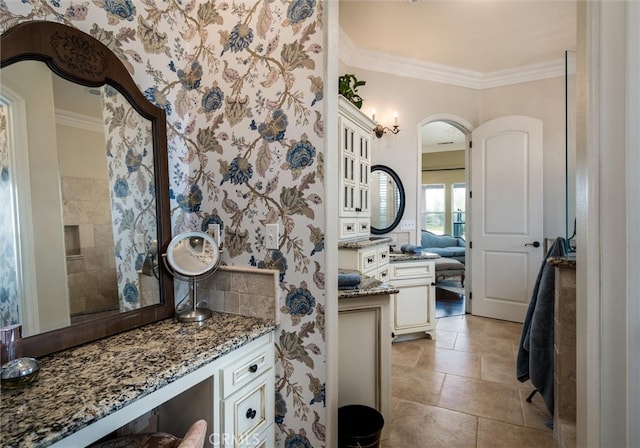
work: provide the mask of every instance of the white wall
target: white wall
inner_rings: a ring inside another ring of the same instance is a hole
[[[39,333],[70,325],[66,269],[66,265],[59,261],[65,259],[63,226],[57,151],[53,93],[51,72],[44,64],[30,61],[12,65],[3,69],[3,82],[26,101],[31,198],[31,208],[33,223],[33,246],[38,252],[31,256],[35,259],[37,289],[40,293],[38,297],[47,299],[38,301],[40,322]],[[30,238],[27,234],[21,238]]]
[[[564,81],[562,77],[483,90],[477,90],[348,67],[342,63],[339,74],[350,73],[367,83],[357,91],[365,99],[361,111],[370,116],[372,108],[376,110],[376,120],[383,125],[393,125],[393,112],[398,111],[401,132],[396,135],[385,135],[380,139],[374,138],[371,163],[388,165],[398,173],[404,185],[407,195],[404,219],[418,219],[417,201],[419,180],[417,167],[419,134],[418,124],[427,117],[438,114],[448,114],[462,118],[476,127],[486,121],[503,115],[528,115],[542,120],[544,124],[544,236],[552,237],[565,234],[564,189]]]

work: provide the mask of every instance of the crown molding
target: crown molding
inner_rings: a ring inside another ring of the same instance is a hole
[[[104,133],[104,125],[100,119],[57,108],[55,110],[55,119],[57,124],[65,125],[95,132]]]
[[[564,59],[529,65],[515,68],[484,73],[443,65],[421,61],[391,54],[358,48],[344,31],[340,28],[340,38],[339,57],[347,66],[385,73],[480,90],[551,78],[564,76],[565,72]]]

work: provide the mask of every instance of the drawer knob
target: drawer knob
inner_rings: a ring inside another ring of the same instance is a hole
[[[254,419],[256,415],[256,410],[249,408],[246,413],[246,418],[250,419]]]
[[[255,373],[258,369],[258,365],[256,364],[251,364],[253,365],[249,366],[249,370],[251,373]]]

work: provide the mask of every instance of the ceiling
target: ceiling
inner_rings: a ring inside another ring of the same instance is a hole
[[[339,13],[340,28],[358,48],[405,57],[418,61],[442,65],[482,73],[486,73],[561,60],[565,50],[576,50],[576,0],[427,0],[410,2],[406,0],[364,1],[356,0],[340,0]]]
[[[468,71],[481,79],[487,74],[507,72],[513,73],[546,64],[561,64],[565,50],[576,50],[576,0],[424,0],[420,1],[402,0],[340,0],[339,17],[341,30],[355,47],[355,52],[370,51],[381,59],[389,55],[404,57],[418,65],[429,64],[445,72]],[[449,124],[440,122],[427,124],[422,131],[423,152],[462,150],[465,146],[465,136]]]

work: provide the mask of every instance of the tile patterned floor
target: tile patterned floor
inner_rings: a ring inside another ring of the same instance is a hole
[[[521,324],[467,315],[439,318],[436,328],[436,340],[423,339],[394,343],[392,349],[392,415],[389,438],[382,441],[382,448],[471,447],[484,448],[495,447],[540,448],[553,447],[553,433],[544,425],[550,418],[538,393],[530,404],[524,400],[533,389],[530,383],[519,383],[515,377],[515,359],[521,331]]]

